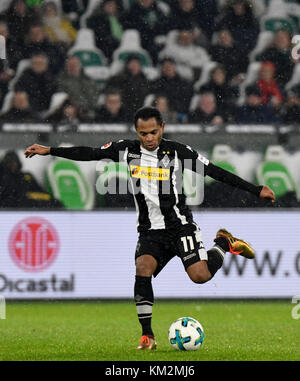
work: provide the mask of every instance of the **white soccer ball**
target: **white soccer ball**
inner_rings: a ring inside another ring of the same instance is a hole
[[[180,350],[195,350],[199,349],[203,342],[204,338],[204,331],[202,326],[196,319],[189,317],[181,317],[172,323],[169,329],[169,342],[175,349]]]

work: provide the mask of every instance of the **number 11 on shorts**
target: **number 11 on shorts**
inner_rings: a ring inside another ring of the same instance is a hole
[[[187,252],[189,251],[188,244],[189,242],[190,250],[194,250],[194,244],[192,236],[187,236],[185,237],[181,237],[181,241],[183,242],[184,251]]]

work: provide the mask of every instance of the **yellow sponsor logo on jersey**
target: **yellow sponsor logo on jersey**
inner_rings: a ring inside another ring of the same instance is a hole
[[[130,173],[133,178],[147,179],[156,180],[161,180],[161,181],[165,180],[169,180],[170,176],[170,171],[169,169],[150,167],[146,167],[140,166],[130,165]]]

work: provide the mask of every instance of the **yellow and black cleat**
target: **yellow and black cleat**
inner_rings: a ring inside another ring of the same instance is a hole
[[[146,335],[143,335],[141,338],[139,346],[135,349],[140,350],[155,350],[156,348],[156,343],[154,339],[155,338],[150,337]]]
[[[229,245],[229,252],[235,255],[240,255],[244,257],[249,259],[253,259],[255,257],[255,253],[253,249],[250,245],[250,244],[243,240],[238,238],[234,237],[231,233],[224,229],[220,229],[217,233],[216,238],[221,237],[225,238],[227,241]]]

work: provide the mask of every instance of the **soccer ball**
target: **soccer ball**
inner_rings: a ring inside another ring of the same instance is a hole
[[[190,317],[181,317],[172,323],[169,329],[169,342],[175,349],[180,350],[197,350],[202,345],[204,338],[204,331],[202,325],[196,320]]]

